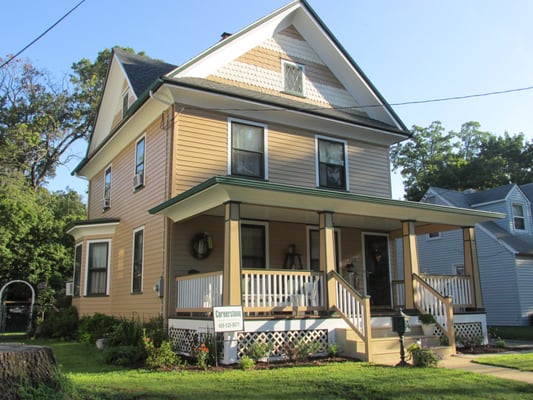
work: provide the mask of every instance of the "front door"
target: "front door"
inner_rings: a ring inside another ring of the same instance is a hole
[[[364,234],[364,240],[366,283],[367,293],[371,298],[371,306],[376,307],[391,308],[390,292],[389,255],[388,237],[381,235]]]

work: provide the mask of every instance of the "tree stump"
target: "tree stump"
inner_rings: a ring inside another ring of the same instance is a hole
[[[0,344],[0,392],[1,398],[6,400],[17,399],[16,390],[21,385],[27,385],[31,386],[46,385],[54,387],[58,384],[56,362],[55,357],[51,348],[42,346],[34,346],[17,343]]]

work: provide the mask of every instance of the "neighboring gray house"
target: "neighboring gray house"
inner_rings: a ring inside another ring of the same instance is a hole
[[[469,190],[462,192],[432,187],[425,194],[421,202],[479,210],[505,213],[507,217],[498,221],[478,223],[475,228],[482,296],[487,315],[487,325],[492,326],[508,326],[527,325],[531,322],[528,317],[533,313],[533,222],[532,217],[533,183],[520,186],[511,184],[484,191]],[[463,242],[462,231],[455,230],[418,236],[417,243],[419,252],[420,272],[429,274],[458,275],[464,274]]]

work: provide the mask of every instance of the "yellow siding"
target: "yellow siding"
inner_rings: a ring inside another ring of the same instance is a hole
[[[81,315],[103,312],[109,314],[130,316],[134,314],[138,317],[146,319],[159,313],[161,301],[153,292],[154,283],[163,275],[165,222],[165,217],[148,215],[148,209],[164,201],[165,197],[166,167],[166,133],[159,128],[159,119],[156,119],[146,131],[145,160],[145,187],[135,192],[133,186],[133,180],[135,161],[135,141],[126,147],[112,162],[111,207],[104,212],[101,207],[103,192],[104,169],[93,179],[89,187],[89,200],[88,211],[89,219],[110,218],[121,218],[111,242],[111,256],[109,277],[110,281],[109,297],[81,297],[73,303],[78,306]],[[142,294],[131,294],[133,230],[144,226],[144,246],[143,289]],[[82,294],[85,283],[86,253],[87,238],[83,238],[85,242],[82,264]],[[139,137],[145,132],[139,132]]]

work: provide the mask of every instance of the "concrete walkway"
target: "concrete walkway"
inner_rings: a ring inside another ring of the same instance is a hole
[[[533,342],[506,341],[506,345],[510,348],[510,351],[500,353],[471,355],[469,354],[460,354],[449,357],[439,363],[439,367],[462,370],[470,372],[495,376],[501,378],[514,380],[533,384],[533,372],[526,372],[515,369],[499,367],[481,364],[472,361],[478,358],[514,354],[520,354],[526,352],[533,352]]]

